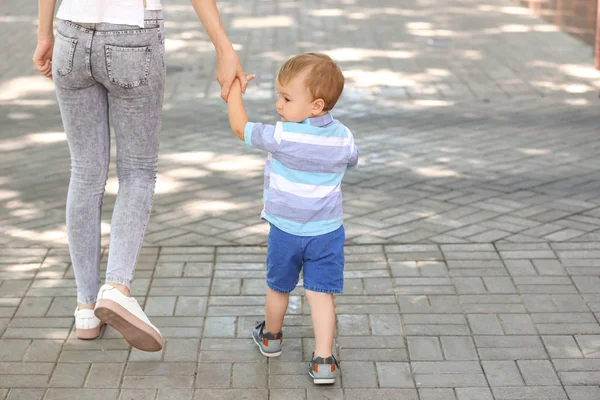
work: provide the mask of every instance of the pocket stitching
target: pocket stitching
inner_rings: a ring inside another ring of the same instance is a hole
[[[124,47],[109,45],[105,45],[105,54],[109,80],[113,83],[124,88],[132,88],[147,84],[151,58],[151,46],[133,47]],[[146,60],[143,78],[130,82],[121,82],[113,76],[112,63],[112,51],[123,52],[141,52],[146,51]]]
[[[64,76],[69,75],[72,71],[74,54],[75,50],[78,40],[73,38],[70,38],[57,31],[57,35],[56,37],[66,42],[70,43],[70,47],[69,52],[67,59],[67,67],[62,69],[57,68],[56,70],[59,75]]]

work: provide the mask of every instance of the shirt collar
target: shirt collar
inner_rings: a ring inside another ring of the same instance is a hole
[[[310,118],[307,119],[302,122],[304,124],[309,124],[313,126],[322,127],[326,126],[333,122],[333,119],[330,113],[328,113],[322,116]]]

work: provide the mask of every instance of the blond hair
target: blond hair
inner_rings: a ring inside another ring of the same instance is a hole
[[[334,107],[342,93],[344,86],[344,77],[340,69],[334,61],[327,55],[320,53],[304,53],[291,58],[284,63],[280,69],[277,79],[280,84],[285,85],[292,79],[300,73],[309,70],[304,82],[314,100],[321,98],[325,102],[324,111],[329,111]]]

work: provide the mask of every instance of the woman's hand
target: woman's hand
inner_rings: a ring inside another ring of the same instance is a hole
[[[217,53],[217,79],[221,87],[221,96],[226,103],[227,101],[232,84],[236,78],[240,81],[242,93],[245,93],[248,82],[248,80],[237,55],[235,51],[232,48],[231,51],[226,53]]]
[[[37,70],[44,76],[48,78],[52,79],[52,58],[54,42],[54,37],[47,39],[39,39],[35,52],[33,56],[33,62]]]

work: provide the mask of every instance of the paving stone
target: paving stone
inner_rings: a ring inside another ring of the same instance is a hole
[[[170,388],[168,389],[158,389],[158,393],[157,400],[192,400],[194,396],[194,389],[176,389]]]
[[[236,323],[236,317],[207,317],[204,332],[204,337],[235,337]]]
[[[152,398],[156,397],[157,389],[122,389],[118,400],[140,400]]]
[[[521,276],[521,275],[525,276],[536,275],[537,272],[530,260],[503,260],[506,267],[512,276]]]
[[[473,334],[480,335],[503,335],[504,333],[500,324],[496,316],[495,315],[477,314],[468,314],[467,317],[472,330]]]
[[[387,314],[373,314],[369,316],[373,335],[381,336],[386,335],[393,336],[398,335],[403,336],[402,322],[399,315]]]
[[[307,391],[307,400],[343,400],[344,398],[343,390],[335,388],[316,388],[312,389],[310,387]],[[271,400],[273,400],[273,391],[271,391]]]
[[[347,400],[418,400],[417,390],[413,389],[344,389],[344,399]]]
[[[302,389],[271,389],[269,392],[269,400],[307,400],[307,395],[306,390]],[[312,398],[323,398],[319,396],[320,392],[318,390]],[[329,391],[336,391],[339,389],[333,389]],[[331,398],[336,399],[334,394]]]
[[[25,298],[20,305],[16,312],[15,317],[43,317],[48,310],[53,299],[52,297],[40,297],[38,298]]]
[[[492,390],[496,400],[552,400],[567,400],[567,397],[562,387],[558,386],[554,387],[550,386],[538,387],[532,386],[534,387],[504,387],[492,388]]]
[[[199,347],[200,343],[200,339],[175,339],[171,338],[166,340],[166,349],[164,357],[165,361],[196,361]]]
[[[497,317],[499,317],[500,322],[503,329],[506,334],[526,335],[529,334],[537,334],[537,331],[529,315],[523,314],[501,314]]]
[[[575,335],[575,339],[585,358],[600,358],[600,335]]]
[[[380,387],[385,388],[414,388],[415,386],[412,377],[409,364],[405,363],[376,362],[377,373],[379,380]]]
[[[126,375],[123,379],[123,388],[127,389],[170,388],[180,388],[193,387],[193,383],[194,379],[193,376],[130,376]]]
[[[570,400],[584,400],[600,398],[600,386],[565,386],[566,392]]]
[[[176,301],[176,297],[149,297],[146,302],[144,309],[145,313],[150,317],[155,316],[172,316],[175,306]]]
[[[481,360],[506,360],[529,359],[537,360],[544,359],[548,357],[540,339],[536,336],[522,336],[517,335],[513,336],[474,336],[475,342]]]
[[[487,386],[486,380],[480,365],[476,362],[464,361],[441,361],[421,362],[417,361],[411,363],[417,387],[428,388],[445,388],[468,387],[476,387]]]
[[[206,312],[207,298],[205,297],[201,297],[181,296],[178,300],[174,315],[179,316],[204,316]]]
[[[44,395],[45,389],[22,389],[14,388],[10,390],[7,400],[41,400]],[[4,389],[4,393],[0,392],[0,395],[6,396],[6,392],[8,392],[8,389]]]
[[[454,280],[457,290],[458,294],[481,294],[487,292],[486,288],[483,283],[482,279],[477,277],[467,277],[461,278],[455,277]]]
[[[69,389],[49,388],[44,399],[57,400],[76,400],[85,398],[91,400],[118,400],[118,389]]]
[[[104,388],[108,389],[113,387],[115,382],[120,381],[124,368],[124,364],[118,363],[93,363],[91,367],[85,383],[85,387],[92,388]]]
[[[456,400],[455,394],[453,389],[419,389],[420,400]]]
[[[445,358],[446,360],[453,361],[461,361],[478,360],[477,352],[471,337],[460,337],[442,336],[440,339]]]
[[[338,322],[338,329],[337,331],[339,335],[370,335],[369,323],[368,315],[356,315],[338,314],[337,318]]]
[[[197,389],[195,395],[194,400],[268,400],[268,391],[265,389]]]
[[[561,358],[583,358],[583,354],[572,336],[556,335],[558,336],[544,335],[542,338],[550,356],[552,359]]]
[[[410,357],[412,361],[419,360],[426,361],[439,360],[443,360],[443,355],[440,346],[439,341],[437,337],[408,337],[407,340]]]
[[[493,400],[492,394],[489,388],[455,388],[456,395],[458,400]]]
[[[100,350],[77,350],[73,351],[70,350],[61,352],[59,362],[70,363],[81,363],[110,362],[108,363],[124,362],[127,360],[128,352],[127,350],[110,350],[106,351]]]
[[[0,339],[0,361],[21,361],[28,349],[31,343],[31,340],[7,339]]]
[[[263,363],[238,363],[233,365],[233,379],[232,386],[236,388],[241,388],[258,389],[267,388],[267,366]]]
[[[542,386],[546,385],[551,386],[556,385],[560,385],[560,382],[549,360],[518,360],[517,363],[518,364],[526,384],[532,386]]]
[[[58,363],[52,375],[49,385],[51,387],[82,387],[90,367],[90,364],[78,363],[71,364],[63,363]]]
[[[378,387],[375,366],[373,362],[349,362],[343,361],[340,366],[343,380],[344,382],[344,386],[350,388],[368,388],[366,387],[374,388]]]
[[[514,361],[483,361],[482,363],[485,373],[490,385],[493,387],[500,386],[520,386],[524,385],[524,382],[518,367]]]

